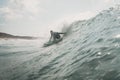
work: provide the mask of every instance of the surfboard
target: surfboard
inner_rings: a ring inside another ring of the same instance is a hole
[[[50,41],[44,44],[43,47],[47,47],[53,45],[53,44],[57,44],[59,42],[63,40],[63,38],[61,38],[54,41]]]

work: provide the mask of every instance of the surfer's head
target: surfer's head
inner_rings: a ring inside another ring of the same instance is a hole
[[[53,33],[52,29],[51,31],[50,29],[50,33]]]

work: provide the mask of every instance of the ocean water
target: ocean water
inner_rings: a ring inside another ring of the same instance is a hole
[[[60,42],[51,46],[47,47],[42,47],[45,41],[46,40],[29,40],[31,41],[25,40],[0,40],[0,80],[120,80],[120,10],[115,8],[110,8],[109,10],[105,10],[96,16],[88,20],[81,21],[77,21],[71,24],[69,27],[71,27],[71,30],[67,36]]]

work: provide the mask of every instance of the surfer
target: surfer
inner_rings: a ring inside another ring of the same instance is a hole
[[[61,39],[61,38],[60,34],[64,34],[66,33],[54,32],[51,30],[50,32],[51,36],[49,40],[50,42],[53,38],[53,41],[56,41],[57,39]]]

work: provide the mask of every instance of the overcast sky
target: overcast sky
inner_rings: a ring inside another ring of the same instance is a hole
[[[21,35],[46,36],[49,32],[50,29],[54,30],[58,30],[61,25],[62,27],[62,24],[66,24],[76,20],[90,19],[89,18],[94,16],[100,12],[101,11],[109,8],[110,7],[114,6],[114,5],[119,3],[119,0],[0,0],[0,32],[4,32],[13,34],[17,35]]]

